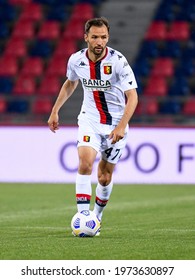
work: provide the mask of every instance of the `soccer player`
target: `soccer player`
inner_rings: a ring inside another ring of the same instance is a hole
[[[113,49],[107,45],[109,38],[109,24],[106,18],[101,17],[88,20],[85,24],[85,30],[84,37],[87,47],[71,55],[68,62],[67,69],[67,78],[62,86],[51,113],[48,122],[49,127],[53,133],[59,128],[59,110],[75,90],[80,79],[83,88],[84,96],[82,106],[78,118],[78,153],[79,161],[78,172],[76,178],[76,198],[78,211],[89,210],[92,192],[91,187],[91,175],[93,166],[97,153],[101,152],[101,158],[98,167],[97,173],[98,181],[96,191],[95,205],[93,210],[101,222],[103,211],[108,201],[112,191],[113,185],[112,176],[115,166],[119,160],[127,141],[128,128],[128,124],[133,115],[138,102],[137,91],[136,92],[137,85],[134,74],[125,57],[118,51]]]

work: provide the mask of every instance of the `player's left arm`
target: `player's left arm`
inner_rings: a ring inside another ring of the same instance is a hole
[[[138,103],[138,95],[136,89],[130,89],[124,92],[127,98],[127,100],[125,108],[124,113],[119,123],[109,136],[110,139],[112,139],[112,144],[116,143],[117,142],[124,137],[125,133],[125,130],[128,123],[132,117]]]

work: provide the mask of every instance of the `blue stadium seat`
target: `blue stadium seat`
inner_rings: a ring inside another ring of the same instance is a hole
[[[7,3],[2,5],[1,4],[0,11],[0,17],[1,21],[12,21],[16,20],[17,16],[17,12],[14,6],[10,5]]]
[[[58,6],[50,6],[49,8],[46,16],[47,20],[51,20],[62,21],[64,22],[68,20],[69,16],[68,12],[66,10],[64,5],[60,5]]]
[[[155,41],[144,41],[141,46],[139,53],[139,56],[154,58],[158,56],[159,56],[160,52],[159,53],[158,43]]]
[[[147,58],[140,58],[138,57],[135,62],[133,68],[133,69],[135,73],[136,77],[143,76],[148,76],[150,72],[150,66],[149,59]]]
[[[30,50],[30,56],[36,56],[40,57],[47,58],[52,55],[53,49],[49,41],[45,40],[37,40]]]
[[[0,39],[4,39],[8,37],[10,32],[9,33],[9,29],[6,23],[7,22],[0,22]]]
[[[180,60],[180,61],[175,73],[178,76],[185,76],[189,77],[195,75],[195,63],[193,59],[192,58],[188,58],[186,59]]]
[[[182,54],[182,49],[180,43],[181,42],[175,41],[166,41],[165,44],[165,46],[161,49],[160,54],[163,57],[169,57],[176,58],[180,58]]]
[[[163,1],[159,6],[154,16],[154,20],[160,20],[168,22],[175,20],[175,13],[173,9],[171,1],[169,2],[165,2]]]
[[[13,82],[12,78],[6,77],[0,77],[0,93],[6,94],[10,94],[12,92],[13,86]]]
[[[29,109],[29,101],[21,99],[21,100],[16,99],[14,100],[8,101],[7,106],[7,112],[10,113],[27,113]]]
[[[172,84],[169,89],[168,94],[170,96],[188,96],[190,93],[190,89],[187,79],[183,76],[176,76]]]
[[[161,103],[160,102],[159,108],[159,112],[163,114],[178,114],[182,112],[182,103],[178,101],[174,100],[169,100],[165,101]]]

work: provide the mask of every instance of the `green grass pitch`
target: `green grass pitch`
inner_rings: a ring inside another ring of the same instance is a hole
[[[103,224],[100,237],[88,238],[76,238],[71,235],[70,222],[72,217],[76,212],[75,193],[75,189],[74,185],[52,184],[8,184],[0,183],[0,260],[96,260],[195,260],[195,185],[115,185],[110,200],[104,213]],[[92,201],[94,201],[94,185],[93,188],[93,194]]]

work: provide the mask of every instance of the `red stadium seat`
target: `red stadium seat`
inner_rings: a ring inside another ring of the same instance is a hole
[[[18,72],[18,65],[17,58],[13,57],[5,57],[7,56],[0,58],[0,76],[15,76]]]
[[[7,43],[6,48],[4,54],[4,56],[10,56],[19,57],[23,57],[27,55],[27,48],[26,43],[24,39],[16,38],[11,38]]]
[[[151,115],[156,115],[158,112],[159,108],[157,100],[152,98],[153,99],[148,98],[146,104],[146,114]]]
[[[77,45],[75,40],[70,37],[65,37],[61,39],[58,44],[55,51],[54,52],[53,56],[56,58],[59,57],[64,58],[62,57],[66,58],[68,57],[73,53],[77,51]]]
[[[60,35],[60,27],[59,22],[55,21],[47,21],[43,22],[41,26],[37,36],[38,36],[39,39],[46,39],[50,40],[54,39],[58,39]]]
[[[144,90],[144,95],[151,96],[166,96],[168,91],[168,88],[166,80],[164,77],[162,77],[150,76],[147,84]]]
[[[61,85],[59,77],[55,76],[45,76],[45,77],[42,81],[38,89],[38,94],[43,95],[53,95],[57,96],[59,91],[61,87]]]
[[[182,21],[176,21],[171,23],[167,33],[166,39],[169,40],[188,40],[190,37],[190,27],[188,22]]]
[[[66,59],[62,57],[57,57],[56,59],[54,56],[50,62],[47,68],[46,75],[52,75],[57,76],[55,75],[65,77],[66,75],[67,63],[67,59]]]
[[[174,73],[174,63],[172,59],[170,58],[157,58],[154,63],[153,68],[151,70],[151,75],[156,76],[172,77]]]
[[[145,37],[146,40],[164,40],[166,39],[167,27],[166,22],[162,21],[156,21],[152,22],[147,31]]]
[[[83,23],[82,19],[70,19],[66,26],[66,27],[62,35],[65,38],[70,38],[78,40],[82,40],[84,36],[84,32]],[[74,33],[73,31],[74,29]]]
[[[43,17],[42,8],[40,4],[36,3],[34,3],[32,2],[25,6],[25,7],[21,14],[21,19],[25,19],[37,21],[41,21]]]
[[[36,90],[36,83],[34,78],[32,77],[27,77],[19,76],[19,77],[16,82],[13,89],[13,93],[17,95],[31,95],[35,94]]]
[[[149,115],[154,115],[158,114],[159,107],[158,104],[157,100],[153,98],[146,98],[148,99],[143,99],[139,101],[138,106],[136,109],[136,114],[139,115],[144,115],[142,114]]]
[[[32,105],[32,113],[35,114],[49,114],[51,111],[53,105],[53,101],[52,103],[51,98],[43,97],[45,98],[39,98],[35,99],[35,100]]]
[[[7,103],[5,98],[1,97],[0,98],[0,113],[5,113],[7,108]]]
[[[92,4],[88,3],[78,3],[74,5],[71,16],[71,21],[72,19],[76,20],[80,19],[84,22],[89,19],[94,17],[94,12]]]
[[[188,99],[184,104],[183,110],[183,114],[190,116],[195,116],[195,98],[190,98],[192,99]]]
[[[25,76],[41,76],[43,73],[44,66],[43,64],[43,60],[39,57],[28,57],[25,61],[22,68],[20,72],[21,75]]]
[[[16,23],[13,30],[12,34],[12,38],[17,38],[28,39],[32,39],[34,36],[34,22],[31,20],[26,20],[28,19],[21,20],[19,19]]]

